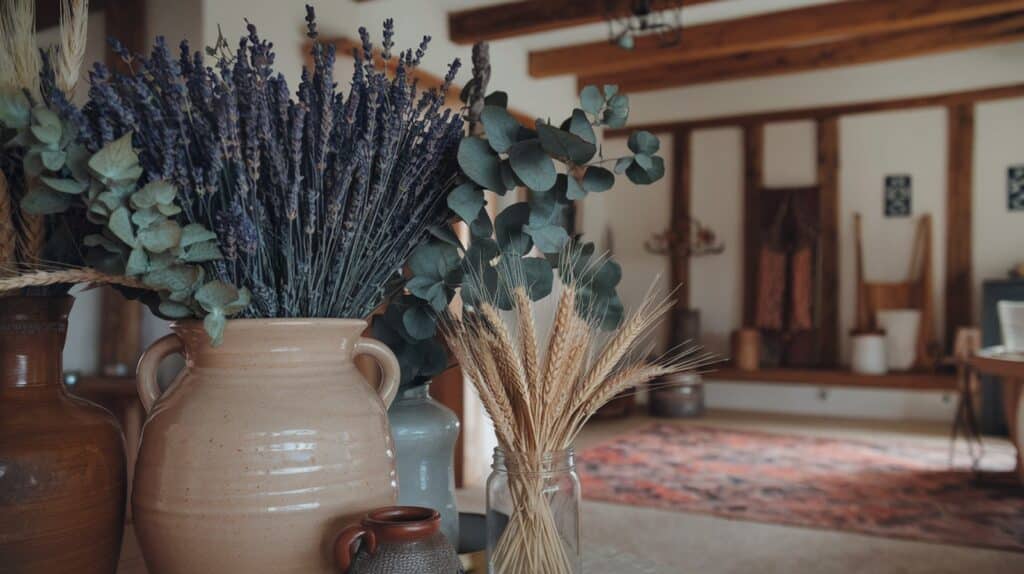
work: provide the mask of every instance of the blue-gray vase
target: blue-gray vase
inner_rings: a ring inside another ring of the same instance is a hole
[[[457,547],[459,539],[458,526],[458,515],[455,504],[454,449],[459,430],[459,420],[450,409],[434,400],[430,395],[428,383],[401,390],[389,409],[388,416],[396,451],[396,459],[399,482],[399,504],[424,507],[436,509],[441,515],[441,530],[452,545]]]

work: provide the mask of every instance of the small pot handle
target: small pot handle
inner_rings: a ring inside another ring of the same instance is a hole
[[[360,525],[353,525],[342,530],[337,539],[335,545],[335,552],[337,564],[340,569],[341,574],[346,574],[349,570],[355,555],[359,551],[355,543],[361,540],[366,547],[367,552],[371,554],[376,553],[376,539],[372,531],[367,529]]]
[[[157,379],[157,370],[163,359],[172,354],[181,353],[184,348],[180,338],[175,334],[169,334],[156,341],[142,354],[137,367],[137,387],[139,397],[147,414],[149,413],[161,394]]]
[[[390,406],[397,392],[400,380],[400,366],[396,357],[386,345],[378,340],[362,337],[355,344],[354,351],[356,355],[363,354],[370,355],[380,363],[383,373],[382,380],[377,390],[386,408]]]

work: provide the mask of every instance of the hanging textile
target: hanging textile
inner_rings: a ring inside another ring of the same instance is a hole
[[[797,248],[791,257],[790,274],[790,310],[789,331],[807,331],[813,329],[813,304],[814,300],[813,285],[813,249],[806,245]]]
[[[786,288],[786,254],[763,245],[760,253],[759,262],[756,324],[760,329],[771,330],[783,330],[783,323],[784,296]]]

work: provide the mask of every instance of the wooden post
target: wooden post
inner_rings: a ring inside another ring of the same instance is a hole
[[[672,288],[675,289],[676,310],[688,309],[690,298],[689,273],[689,256],[685,248],[691,232],[689,222],[691,211],[691,193],[690,160],[691,154],[690,131],[685,128],[672,132],[673,152],[672,172],[671,233],[674,239],[670,245],[670,261]],[[679,329],[677,322],[678,314],[673,314],[670,320],[672,344],[683,343],[674,339]]]
[[[760,199],[759,195],[762,184],[763,156],[763,123],[743,125],[744,160],[743,249],[744,274],[743,279],[743,326],[753,326],[756,320],[757,285],[759,270],[760,238]]]
[[[820,119],[817,123],[817,176],[819,189],[820,259],[820,301],[819,318],[821,359],[824,367],[838,365],[840,332],[839,323],[839,183],[839,123],[837,117]]]
[[[946,227],[945,292],[945,348],[950,348],[958,328],[970,326],[973,322],[972,303],[973,280],[972,273],[972,190],[974,131],[974,103],[962,103],[948,107],[948,138]]]

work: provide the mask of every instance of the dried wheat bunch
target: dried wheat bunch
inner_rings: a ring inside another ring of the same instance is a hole
[[[0,170],[0,266],[12,265],[15,261],[17,237],[14,220],[14,200],[5,175]]]
[[[35,96],[39,93],[39,76],[41,61],[37,48],[35,30],[35,0],[4,0],[0,5],[0,87],[13,87],[26,89]]]
[[[541,472],[546,455],[568,449],[591,416],[618,393],[672,373],[698,369],[714,360],[696,346],[678,349],[652,360],[645,351],[645,337],[671,307],[673,303],[650,290],[638,308],[612,333],[603,332],[592,318],[601,314],[588,312],[586,294],[596,265],[564,276],[560,293],[550,295],[558,301],[544,341],[538,328],[539,318],[530,299],[520,259],[503,270],[498,289],[473,288],[482,298],[465,307],[460,317],[449,316],[441,323],[448,344],[471,380],[495,426],[500,447],[530,473]],[[538,573],[560,574],[572,572],[572,563],[560,538],[544,494],[544,483],[528,476],[518,479],[510,475],[510,490],[516,509],[491,559],[502,573]],[[499,301],[511,302],[511,311],[501,312]]]
[[[80,77],[80,71],[84,61],[88,36],[87,30],[89,11],[89,0],[62,0],[60,7],[60,44],[52,58],[55,63],[56,82],[58,87],[69,99],[73,96]]]
[[[147,289],[144,285],[135,278],[118,275],[111,275],[89,268],[48,268],[40,267],[34,270],[28,270],[4,265],[0,265],[0,294],[8,293],[32,287],[46,287],[56,285],[71,285],[80,284],[103,285],[114,285],[138,289]]]

